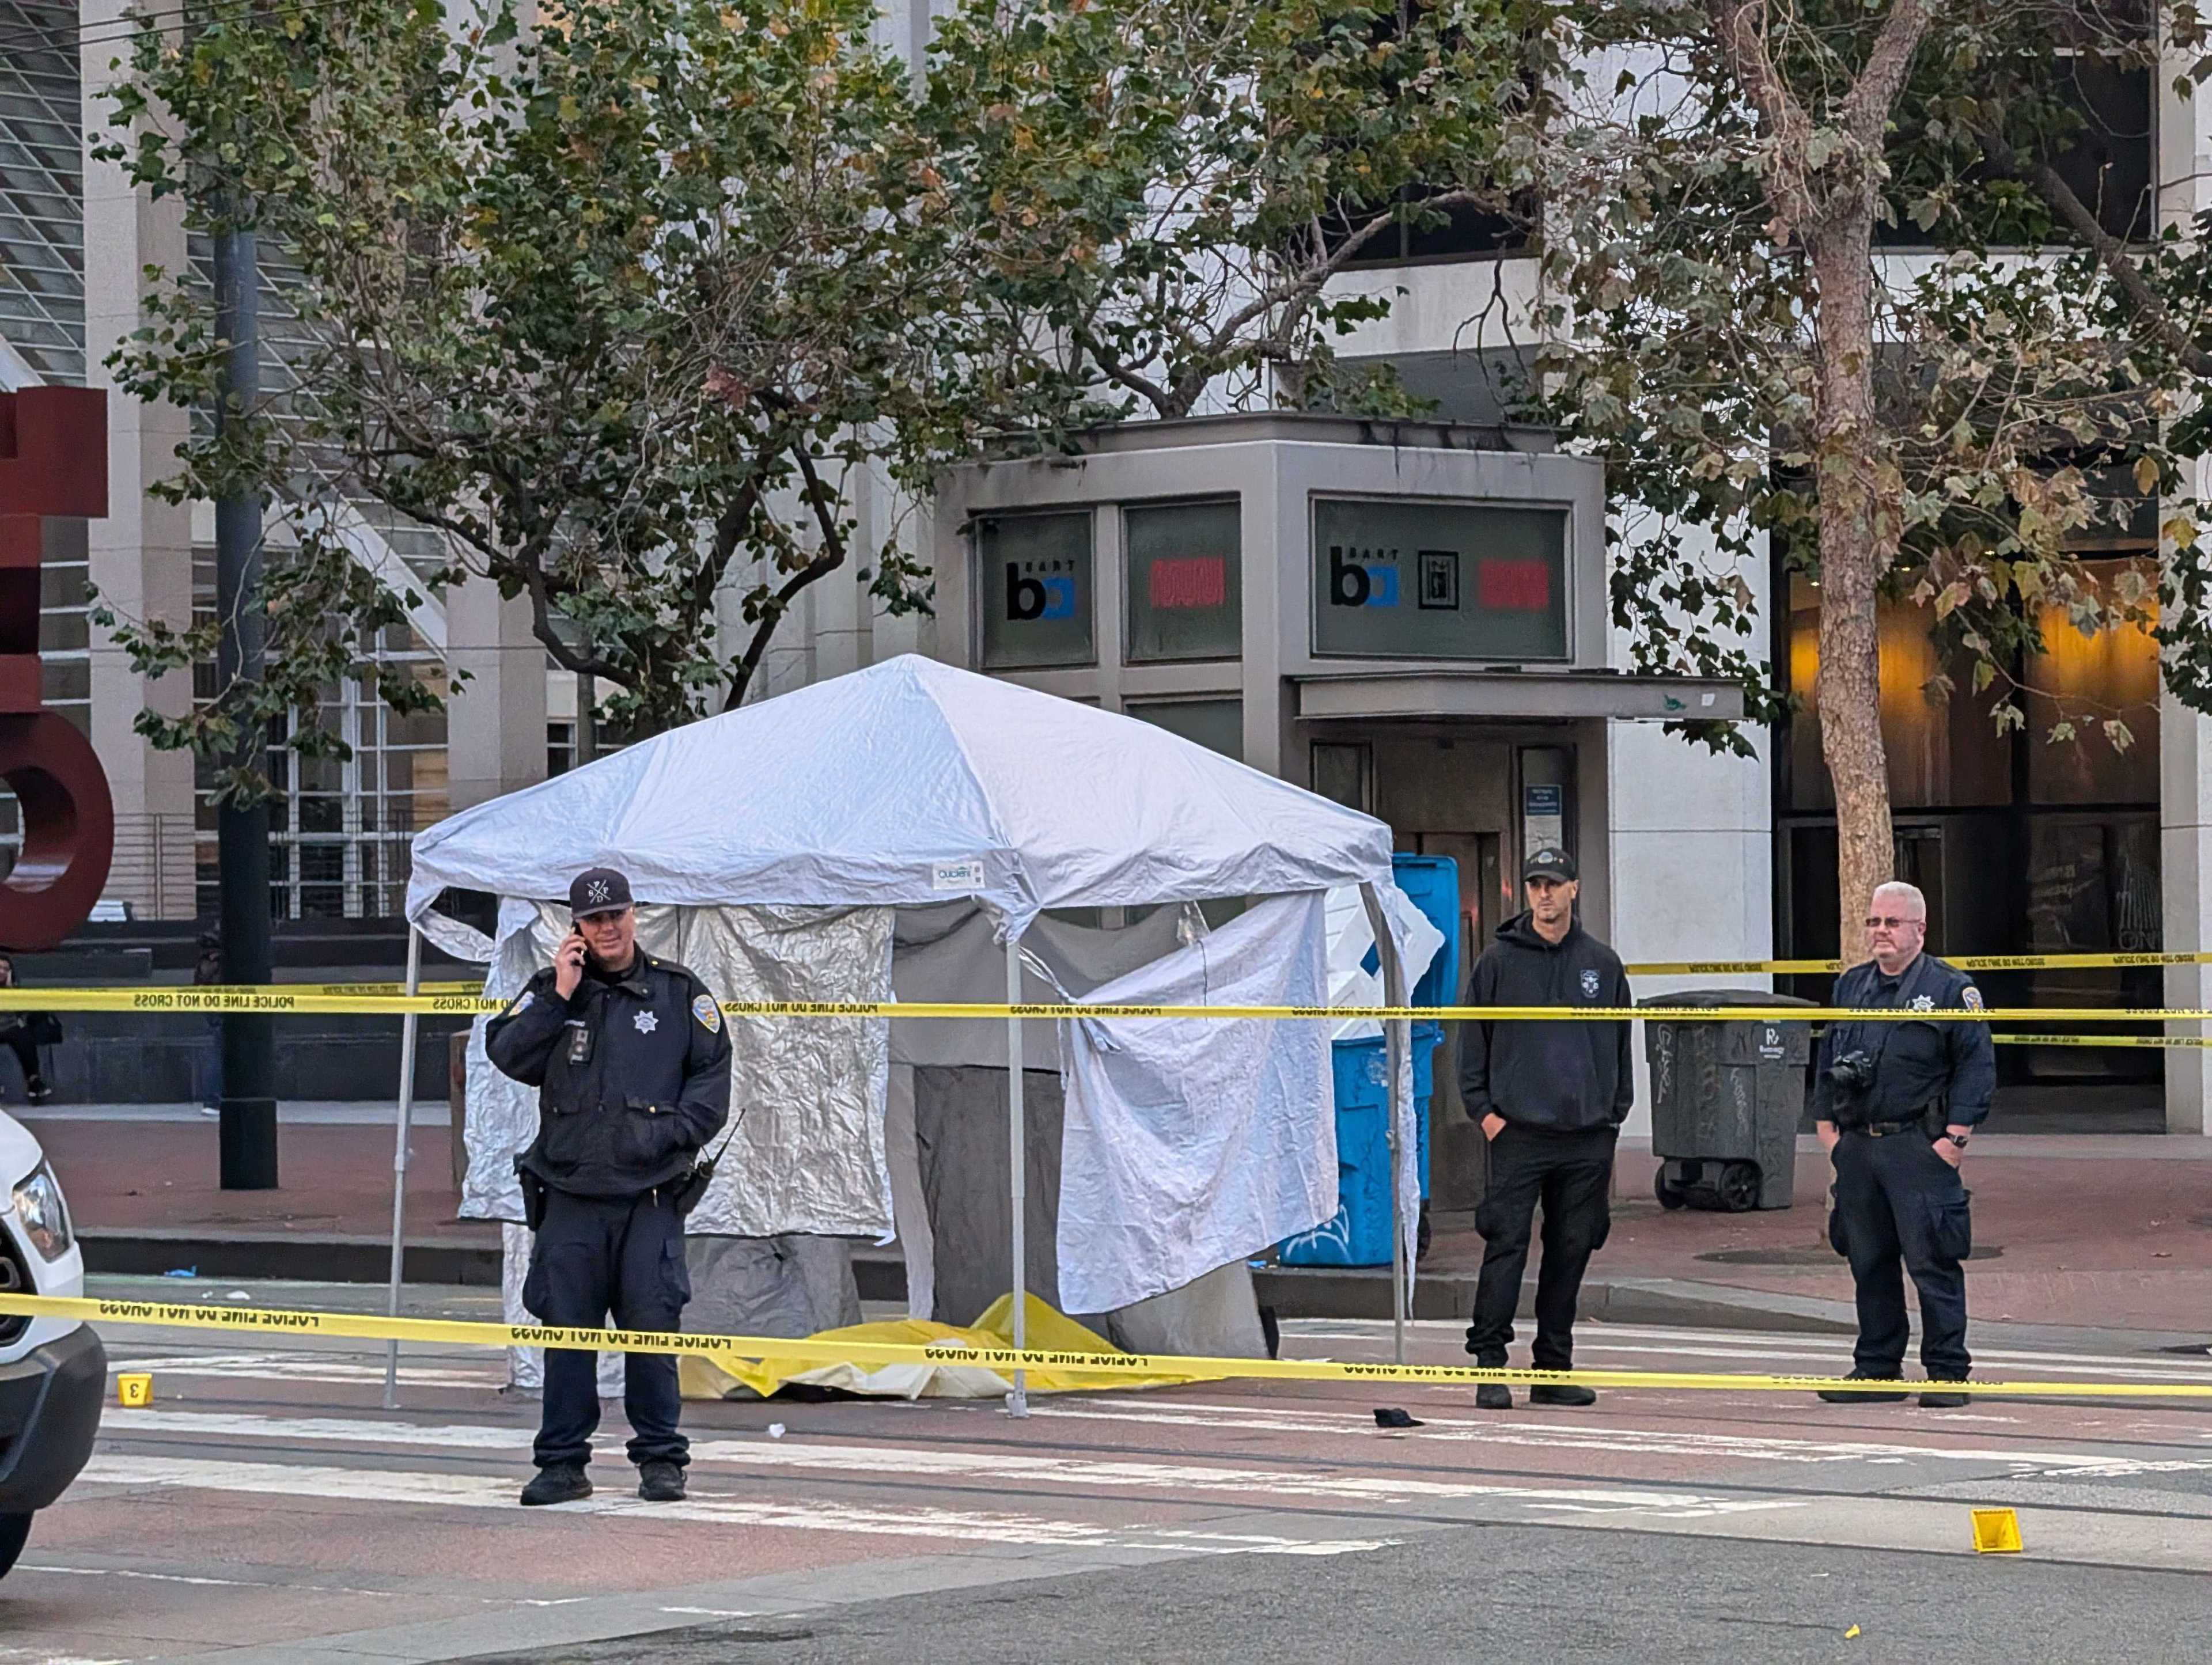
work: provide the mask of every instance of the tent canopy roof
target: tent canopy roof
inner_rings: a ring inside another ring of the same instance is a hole
[[[1021,929],[1043,908],[1125,906],[1311,890],[1391,879],[1391,835],[1382,824],[1146,723],[910,655],[673,730],[563,775],[451,816],[416,839],[406,912],[419,923],[449,885],[523,899],[562,899],[576,872],[603,863],[625,871],[640,901],[677,904],[915,905],[974,896]]]

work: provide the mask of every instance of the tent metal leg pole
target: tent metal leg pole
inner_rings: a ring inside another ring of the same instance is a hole
[[[387,1314],[395,1319],[399,1314],[404,1265],[404,1205],[418,1031],[418,1015],[411,1009],[404,1015],[395,1135],[394,1173]],[[383,1407],[386,1409],[398,1409],[398,1382],[399,1342],[395,1339],[387,1341]],[[410,927],[405,991],[410,997],[419,993],[422,938],[419,930]]]
[[[1399,1091],[1412,1091],[1410,1021],[1393,1018],[1384,1023],[1386,1066],[1390,1086],[1390,1110],[1385,1120],[1391,1172],[1392,1309],[1395,1362],[1406,1364],[1406,1327],[1408,1312],[1408,1271],[1403,1202],[1409,1170],[1417,1155],[1401,1139],[1397,1109]],[[1372,885],[1362,885],[1362,896],[1375,936],[1386,1006],[1403,1008],[1408,998],[1403,969],[1378,896]]]
[[[1025,1230],[1025,1115],[1024,1092],[1024,1044],[1022,1019],[1009,1016],[1007,1033],[1011,1224],[1011,1279],[1013,1345],[1018,1351],[1026,1347]],[[1010,936],[1006,945],[1007,1003],[1018,1006],[1024,995],[1019,942]],[[1027,1417],[1026,1371],[1017,1370],[1006,1402],[1008,1414],[1022,1419]]]

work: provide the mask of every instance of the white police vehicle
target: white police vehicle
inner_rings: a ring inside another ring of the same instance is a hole
[[[33,1513],[57,1500],[89,1459],[100,1419],[106,1376],[105,1352],[94,1331],[78,1321],[0,1315],[0,1576],[12,1568],[27,1539]],[[0,1203],[0,1291],[53,1297],[82,1296],[84,1268],[62,1191],[35,1138],[14,1119],[0,1113],[0,1182],[9,1186]]]

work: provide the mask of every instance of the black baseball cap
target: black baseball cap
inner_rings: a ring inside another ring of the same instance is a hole
[[[572,916],[581,918],[597,913],[614,911],[632,905],[633,899],[629,880],[621,872],[609,867],[594,867],[579,874],[572,883],[568,895]]]
[[[1577,878],[1577,867],[1572,857],[1560,848],[1547,847],[1528,856],[1522,866],[1523,883],[1542,877],[1560,882],[1572,882]]]

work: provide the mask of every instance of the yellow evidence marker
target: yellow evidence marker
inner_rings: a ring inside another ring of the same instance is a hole
[[[1972,1510],[1974,1549],[1978,1553],[2017,1553],[2022,1551],[2022,1541],[2015,1511],[2008,1508]]]
[[[126,1408],[139,1408],[149,1407],[153,1401],[153,1378],[150,1373],[122,1373],[116,1377],[119,1405]]]

